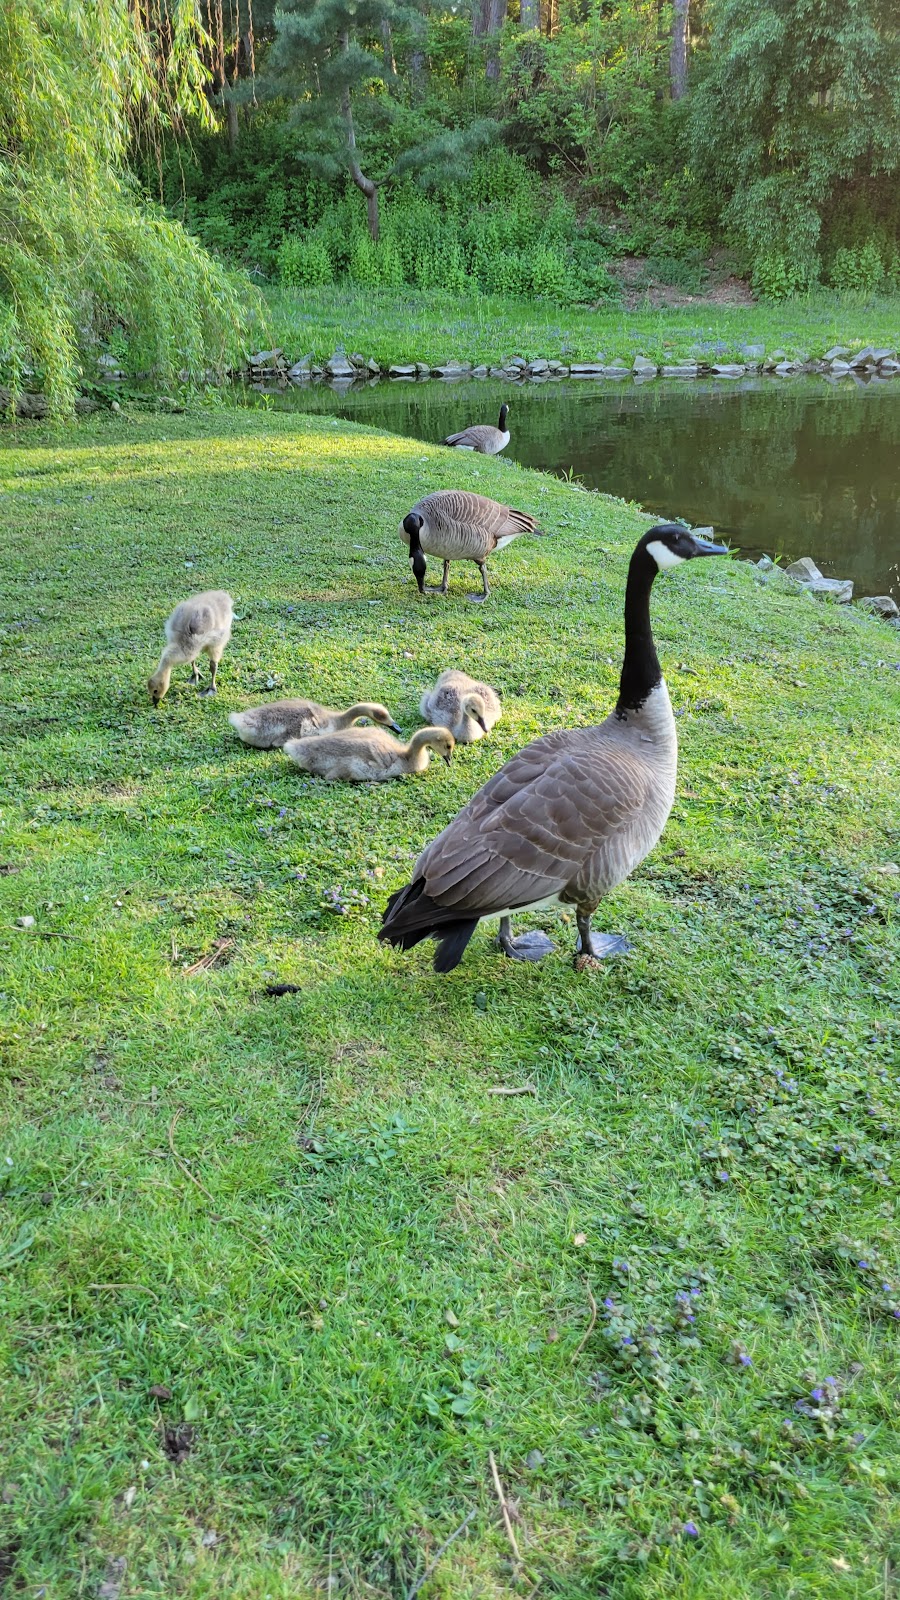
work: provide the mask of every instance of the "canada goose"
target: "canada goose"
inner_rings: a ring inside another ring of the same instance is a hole
[[[397,733],[401,731],[382,704],[359,702],[344,711],[303,699],[288,699],[269,703],[240,712],[229,713],[229,720],[241,739],[247,744],[257,748],[268,749],[283,747],[288,740],[347,730],[357,719],[364,717]]]
[[[410,882],[390,898],[378,937],[406,950],[430,935],[438,941],[434,969],[445,973],[457,965],[481,917],[500,916],[499,942],[507,956],[538,961],[554,947],[544,934],[531,933],[511,938],[510,914],[561,903],[575,906],[581,964],[628,947],[622,938],[591,935],[590,920],[604,894],[625,879],[658,841],[673,803],[677,763],[676,727],[653,639],[650,617],[650,591],[657,573],[694,557],[727,553],[726,549],[674,524],[660,524],[640,538],[630,561],[625,602],[625,648],[617,707],[599,726],[551,733],[530,743],[499,770],[419,857]]]
[[[484,424],[471,425],[462,431],[443,438],[442,444],[456,448],[471,450],[488,455],[496,455],[503,451],[510,442],[510,433],[507,426],[509,406],[505,403],[501,405],[497,427]]]
[[[449,765],[454,745],[453,735],[445,728],[427,727],[417,731],[407,745],[401,744],[379,728],[350,728],[342,732],[320,735],[314,738],[289,740],[284,747],[284,754],[302,770],[332,781],[341,780],[360,782],[382,781],[425,771],[429,764],[429,748],[440,754]]]
[[[192,662],[190,682],[200,685],[197,657],[205,651],[210,659],[211,683],[203,694],[217,693],[217,670],[231,633],[233,612],[231,596],[223,591],[207,591],[193,596],[177,605],[165,623],[166,645],[154,672],[147,683],[153,705],[158,705],[168,690],[173,665]]]
[[[485,566],[488,556],[523,534],[539,532],[535,519],[526,513],[505,506],[485,496],[462,490],[438,490],[420,499],[403,520],[400,533],[410,549],[410,558],[420,593],[425,593],[425,556],[429,554],[443,559],[443,575],[440,587],[429,591],[446,595],[448,589],[449,567],[451,560],[472,560],[480,569],[484,592],[467,597],[474,601],[483,601],[490,594]]]
[[[473,742],[485,735],[503,714],[499,696],[491,686],[473,679],[463,672],[449,668],[440,675],[434,688],[425,692],[420,703],[421,714],[431,723],[449,728],[458,744]]]

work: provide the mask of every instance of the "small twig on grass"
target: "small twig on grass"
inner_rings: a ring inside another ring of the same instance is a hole
[[[288,994],[298,993],[302,992],[301,986],[293,983],[270,983],[265,986],[263,992],[266,997],[273,998],[278,998]]]
[[[487,1093],[494,1096],[518,1096],[528,1094],[537,1095],[537,1087],[531,1084],[527,1084],[522,1086],[507,1086],[499,1085],[488,1088]]]
[[[186,975],[194,975],[199,972],[207,970],[219,960],[234,944],[234,939],[220,939],[215,942],[213,949],[200,958],[193,964],[183,969]]]
[[[489,1451],[488,1456],[496,1494],[499,1502],[506,1533],[516,1561],[517,1565],[521,1565],[521,1557],[509,1515],[508,1504],[502,1486],[493,1452]]]
[[[596,1323],[598,1310],[596,1302],[589,1285],[585,1285],[591,1309],[591,1314],[588,1327],[572,1355],[573,1362],[579,1357],[592,1333]]]
[[[475,1514],[476,1507],[471,1509],[463,1522],[444,1542],[439,1548],[423,1574],[408,1591],[406,1600],[414,1600],[420,1591],[433,1574],[443,1555],[449,1547],[466,1529]]]

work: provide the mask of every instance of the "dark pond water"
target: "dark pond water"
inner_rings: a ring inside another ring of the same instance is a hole
[[[435,440],[474,421],[496,422],[501,399],[509,399],[512,439],[506,453],[524,465],[577,476],[585,485],[637,502],[651,512],[710,525],[746,551],[789,557],[811,555],[828,576],[853,577],[857,595],[892,592],[900,600],[900,379],[858,387],[850,381],[760,378],[741,382],[649,383],[572,381],[515,385],[498,382],[383,382],[339,392],[322,385],[290,390],[270,400],[273,405],[334,414],[425,440]]]

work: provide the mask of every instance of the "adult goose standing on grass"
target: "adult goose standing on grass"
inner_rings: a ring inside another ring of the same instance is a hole
[[[268,703],[240,712],[231,712],[228,719],[243,742],[254,747],[264,749],[281,748],[289,740],[343,731],[350,728],[357,719],[366,718],[399,734],[400,730],[385,707],[378,703],[359,702],[344,710],[327,706],[306,699],[287,699]]]
[[[470,450],[488,455],[499,455],[510,442],[510,434],[507,424],[509,409],[508,403],[503,403],[500,408],[498,425],[478,424],[470,426],[459,432],[446,437],[441,441],[444,445],[460,449]]]
[[[469,560],[479,566],[484,592],[468,595],[469,600],[481,602],[490,595],[485,566],[488,556],[522,535],[540,533],[535,518],[477,493],[463,490],[438,490],[421,498],[402,521],[400,534],[409,547],[411,564],[420,592],[448,594],[450,561]],[[442,585],[427,590],[424,583],[427,554],[443,559]]]
[[[177,605],[165,623],[166,644],[156,668],[148,681],[148,688],[153,705],[158,705],[168,690],[173,665],[192,663],[190,683],[200,686],[198,658],[205,651],[210,661],[211,683],[201,694],[209,695],[217,692],[217,670],[232,631],[233,609],[231,596],[223,591],[206,591],[193,596]]]
[[[343,732],[287,741],[283,752],[296,766],[309,773],[333,781],[376,782],[423,772],[428,768],[431,749],[449,764],[454,746],[453,735],[445,728],[429,727],[418,730],[407,744],[401,744],[381,728],[349,728]]]
[[[502,707],[498,693],[489,685],[473,679],[460,670],[450,668],[441,673],[435,686],[423,694],[420,704],[421,714],[429,723],[449,728],[457,743],[470,743],[482,738],[502,716]]]
[[[630,560],[625,601],[625,649],[617,707],[599,726],[551,733],[532,742],[505,764],[419,857],[410,882],[390,898],[378,938],[406,950],[430,935],[436,939],[435,971],[448,972],[457,965],[481,917],[500,916],[500,948],[516,960],[539,960],[554,948],[545,934],[534,932],[512,938],[511,914],[559,904],[575,907],[578,935],[577,966],[628,948],[621,937],[591,934],[590,920],[601,899],[632,872],[659,840],[674,800],[678,742],[671,705],[655,648],[650,619],[650,591],[656,575],[693,558],[727,553],[726,548],[668,522],[654,527],[640,539]]]

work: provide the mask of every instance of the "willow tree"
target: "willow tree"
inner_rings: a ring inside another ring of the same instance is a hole
[[[207,45],[196,0],[4,0],[0,10],[0,365],[14,405],[26,369],[37,373],[56,415],[71,411],[79,379],[92,370],[105,340],[114,332],[136,368],[153,370],[164,380],[183,368],[194,377],[205,368],[223,367],[238,350],[243,318],[239,288],[178,225],[141,198],[127,170],[126,157],[134,136],[193,114],[209,121],[204,54]]]

